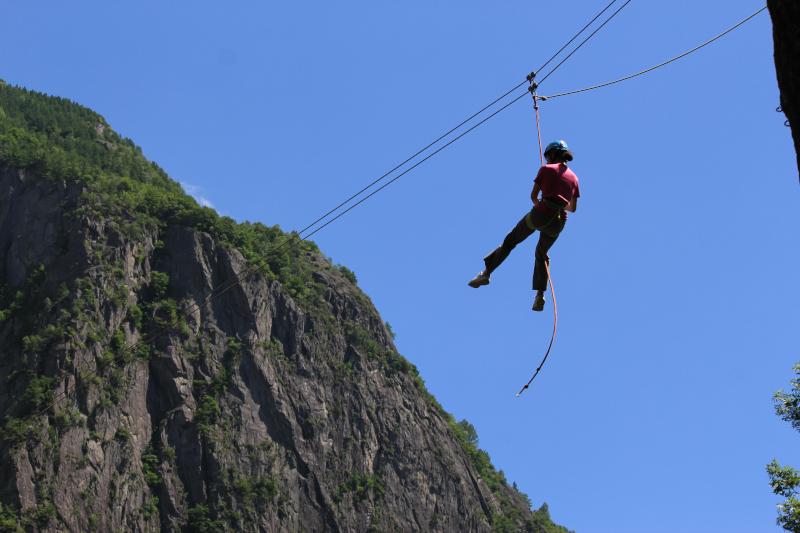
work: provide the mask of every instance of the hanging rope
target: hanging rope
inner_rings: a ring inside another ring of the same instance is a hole
[[[551,350],[555,337],[557,325],[557,308],[555,295],[548,261],[544,260],[545,266],[553,300],[554,314],[554,327],[549,346],[543,359],[532,378],[524,386],[516,396],[519,397],[522,392],[529,387],[530,384],[539,372],[547,358]],[[534,76],[533,72],[529,77],[530,85],[529,89],[532,95],[534,103],[534,108],[536,116],[537,133],[540,152],[540,160],[543,166],[544,162],[540,129],[540,123],[538,111],[539,107],[537,103],[537,98],[536,89],[537,85],[533,80]]]
[[[539,118],[538,111],[539,107],[537,103],[537,96],[534,91],[533,97],[534,103],[534,108],[536,116],[537,130],[538,140],[540,151],[540,161],[542,166],[544,166],[543,150],[542,145],[540,129],[539,124]]]
[[[557,308],[555,295],[548,262],[544,261],[553,300],[554,314],[554,327],[553,332],[549,346],[541,363],[537,368],[535,373],[531,379],[530,379],[516,395],[518,398],[524,390],[528,388],[530,384],[538,374],[545,362],[551,350],[554,340],[556,332],[558,316],[557,315]]]

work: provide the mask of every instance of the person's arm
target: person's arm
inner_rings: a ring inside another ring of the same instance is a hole
[[[538,195],[541,190],[540,186],[538,183],[534,183],[534,186],[531,195],[531,199],[534,205],[538,205],[539,201]]]
[[[577,202],[578,198],[577,197],[573,197],[569,203],[565,208],[567,210],[571,212],[576,212],[577,206]]]

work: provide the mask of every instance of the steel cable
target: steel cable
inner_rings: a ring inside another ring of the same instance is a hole
[[[544,81],[568,59],[601,29],[608,22],[612,19],[625,7],[629,4],[631,0],[628,0],[602,24],[579,45],[569,54],[563,60],[538,82],[540,84]],[[606,9],[611,6],[609,5]]]
[[[768,8],[766,6],[727,30],[708,41],[682,54],[660,64],[632,75],[613,81],[599,85],[582,89],[553,95],[547,96],[538,96],[539,99],[544,100],[578,93],[588,91],[625,81],[651,71],[675,61],[707,45],[725,35],[751,19]]]

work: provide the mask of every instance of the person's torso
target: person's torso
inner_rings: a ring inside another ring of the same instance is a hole
[[[573,197],[580,197],[578,179],[574,172],[564,164],[549,164],[541,167],[535,181],[539,185],[542,198],[547,199],[547,205],[541,202],[536,207],[537,210],[546,214],[556,215],[560,209],[553,209],[558,206],[566,206],[571,201]],[[566,212],[564,216],[566,219]]]

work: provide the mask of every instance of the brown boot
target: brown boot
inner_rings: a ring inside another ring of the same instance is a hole
[[[535,299],[532,309],[532,310],[537,311],[542,311],[544,307],[545,303],[545,299],[544,294],[543,292],[538,292]]]

